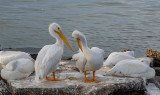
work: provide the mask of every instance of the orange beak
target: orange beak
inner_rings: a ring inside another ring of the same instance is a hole
[[[60,32],[55,31],[60,37],[64,42],[65,44],[66,42],[66,44],[72,51],[73,53],[74,51],[69,43],[67,39],[64,35],[62,31],[59,29]]]
[[[78,45],[82,52],[83,52],[82,46],[80,42],[80,39],[78,37],[77,40]]]

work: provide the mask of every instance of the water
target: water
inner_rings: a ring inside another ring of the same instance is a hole
[[[146,48],[150,48],[160,50],[160,5],[160,0],[78,0],[18,0],[0,0],[0,40],[1,48],[15,48],[32,47],[39,48],[47,44],[51,44],[56,41],[49,35],[48,30],[48,25],[53,22],[59,23],[60,24],[65,35],[75,50],[79,50],[76,41],[71,37],[71,33],[76,29],[82,32],[86,35],[89,47],[97,46],[105,50],[105,57],[109,54],[114,51],[119,51],[123,49],[128,49],[135,50],[136,57],[145,56]],[[73,54],[65,44],[65,51],[64,56],[70,56]]]

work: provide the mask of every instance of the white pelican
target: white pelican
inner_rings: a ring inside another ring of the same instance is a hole
[[[103,50],[98,48],[99,47],[93,47],[90,49],[87,45],[87,43],[85,35],[80,32],[76,30],[72,33],[72,37],[76,39],[79,47],[82,52],[79,52],[76,56],[77,60],[76,65],[81,72],[83,72],[84,70],[85,78],[84,82],[99,82],[99,80],[96,80],[95,77],[95,71],[101,68],[103,64],[104,56],[103,58],[104,52]],[[89,80],[88,78],[87,80],[86,73],[88,71],[93,71],[93,79]]]
[[[58,64],[59,63],[61,59],[63,54],[63,50],[64,46],[63,41],[67,44],[69,48],[73,51],[73,50],[66,38],[61,30],[61,28],[58,24],[54,23],[50,24],[49,28],[49,32],[52,37],[56,38],[56,43],[51,45],[45,45],[39,52],[35,62],[35,71],[36,77],[35,75],[35,80],[38,82],[43,79],[46,78],[46,80],[51,81],[60,81],[60,79],[56,79],[55,76],[55,72],[57,68]],[[52,72],[53,72],[53,78],[48,78],[47,75]]]
[[[104,64],[104,66],[107,66],[112,67],[116,65],[119,61],[127,59],[135,59],[134,55],[134,51],[127,51],[125,52],[112,52],[105,61]]]
[[[145,77],[147,79],[153,78],[155,75],[155,70],[150,67],[149,65],[153,60],[150,58],[145,57],[143,58],[133,59],[129,59],[123,60],[117,63],[112,69],[108,70],[108,73],[111,74],[119,76],[123,76],[138,77]]]
[[[33,61],[35,61],[31,58],[30,54],[24,52],[18,51],[0,51],[0,63],[4,69],[6,65],[11,61],[21,58],[29,59]]]
[[[34,64],[30,59],[20,58],[21,59],[16,59],[10,62],[6,65],[6,67],[1,70],[1,76],[3,79],[10,80],[20,79],[28,77],[34,70]]]

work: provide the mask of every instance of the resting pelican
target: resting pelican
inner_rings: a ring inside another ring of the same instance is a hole
[[[83,72],[84,70],[85,78],[84,82],[99,82],[99,80],[96,80],[95,77],[95,71],[101,68],[103,64],[104,56],[103,58],[104,52],[103,50],[98,48],[99,47],[93,47],[90,49],[87,45],[87,43],[85,35],[80,32],[76,30],[72,33],[72,37],[76,39],[79,47],[82,52],[78,52],[80,53],[76,55],[77,60],[76,65],[81,72]],[[92,80],[87,79],[86,74],[87,71],[93,71],[93,79],[90,79]]]
[[[60,79],[56,79],[55,76],[55,72],[57,68],[58,64],[59,63],[61,59],[63,54],[63,50],[64,46],[63,41],[67,44],[69,48],[73,51],[73,50],[66,38],[61,30],[61,28],[58,24],[54,23],[53,23],[51,24],[50,24],[49,28],[49,32],[52,37],[56,38],[56,43],[51,45],[45,45],[39,52],[35,62],[35,71],[36,77],[35,75],[35,79],[38,83],[39,82],[41,78],[42,79],[46,78],[46,80],[51,81],[60,81]],[[48,78],[47,75],[52,72],[53,72],[53,78]]]
[[[107,66],[112,67],[116,65],[119,61],[127,59],[135,59],[134,55],[134,51],[127,51],[125,52],[112,52],[105,61],[104,64],[104,66]]]
[[[108,73],[119,76],[123,76],[138,77],[145,77],[147,79],[153,78],[155,75],[155,70],[150,67],[149,65],[152,61],[153,59],[145,57],[143,58],[133,59],[129,59],[123,60],[117,63],[112,69],[108,70]]]
[[[31,61],[35,61],[31,58],[30,54],[24,52],[18,51],[0,51],[0,63],[4,69],[6,65],[11,61],[21,58],[30,59]]]
[[[4,69],[1,70],[1,76],[3,79],[10,80],[20,79],[28,77],[34,70],[34,64],[30,59],[20,58],[21,59],[16,59],[12,61],[9,62]]]

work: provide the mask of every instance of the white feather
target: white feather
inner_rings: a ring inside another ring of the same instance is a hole
[[[91,49],[91,53],[90,51],[85,54],[87,56],[85,56],[87,60],[87,62],[85,66],[85,70],[90,71],[95,71],[101,68],[103,64],[104,56],[104,51],[101,49],[97,47],[92,47]]]
[[[29,59],[19,58],[21,59],[17,59],[12,61],[7,64],[5,68],[1,70],[1,77],[4,79],[9,80],[13,80],[25,78],[29,76],[34,70],[34,63]]]
[[[127,59],[134,59],[135,58],[134,55],[134,51],[129,51],[125,52],[112,52],[105,61],[104,64],[104,66],[111,66],[111,67],[117,64],[119,61]]]
[[[145,58],[141,60],[131,59],[129,59],[123,60],[117,63],[113,68],[108,71],[111,75],[112,74],[120,76],[124,76],[139,77],[143,77],[148,78],[146,79],[153,78],[155,76],[155,72],[154,69],[150,68],[147,62],[150,62],[148,61],[141,61],[147,59]]]
[[[81,51],[80,49],[77,54],[75,54],[71,57],[73,58],[71,59],[76,61],[76,67],[81,71],[79,72],[83,73],[84,69],[85,66],[87,61],[84,55]]]
[[[24,52],[18,51],[0,51],[0,63],[3,67],[3,68],[11,61],[16,60],[14,59],[24,58],[29,59],[33,61],[33,60],[30,55],[30,54]]]
[[[100,55],[104,56],[105,53],[104,50],[97,47],[92,47],[91,50],[95,52],[100,54]]]
[[[77,61],[81,55],[82,53],[80,49],[77,51],[79,52],[73,55],[71,60],[73,61]]]
[[[35,63],[36,79],[36,80],[43,79],[50,73],[53,72],[55,72],[57,68],[57,66],[61,59],[63,52],[63,47],[59,46],[55,44],[53,45],[48,45],[42,48],[40,52],[39,52],[36,60]]]

